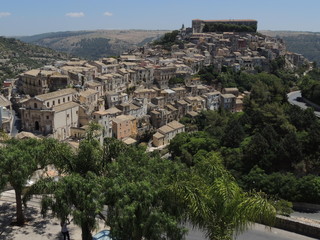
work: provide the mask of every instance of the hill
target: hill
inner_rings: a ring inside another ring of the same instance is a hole
[[[313,61],[320,63],[320,34],[319,32],[285,31],[258,31],[265,35],[273,37],[278,37],[282,38],[285,42],[288,50],[294,52],[299,53],[305,56],[308,60]]]
[[[8,38],[0,37],[0,83],[7,78],[14,78],[20,73],[29,69],[36,68],[46,65],[51,64],[57,60],[64,60],[68,58],[67,54],[63,53],[59,53],[51,49],[46,48],[26,43],[12,38]]]
[[[30,36],[16,37],[22,41],[46,47],[73,55],[79,57],[89,59],[91,60],[109,56],[116,56],[126,51],[143,45],[153,40],[157,39],[168,31],[164,30],[96,30],[94,31],[72,31],[48,33]]]

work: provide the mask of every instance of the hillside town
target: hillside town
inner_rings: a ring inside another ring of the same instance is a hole
[[[223,109],[233,112],[241,112],[243,107],[243,98],[251,92],[241,92],[236,88],[224,88],[220,85],[208,85],[201,82],[198,73],[203,67],[212,66],[219,72],[224,66],[236,71],[245,71],[253,73],[259,71],[269,71],[271,61],[280,56],[285,58],[288,67],[295,68],[303,65],[307,61],[302,55],[288,52],[284,43],[281,39],[264,36],[255,32],[225,32],[221,33],[204,31],[206,24],[216,21],[192,20],[192,28],[186,28],[182,26],[176,38],[179,42],[168,49],[162,45],[150,44],[122,54],[117,58],[105,58],[95,61],[89,61],[78,59],[72,59],[68,61],[58,61],[53,65],[27,71],[21,74],[13,81],[5,81],[4,86],[4,95],[0,95],[1,116],[0,127],[7,132],[11,132],[14,115],[11,111],[12,107],[21,117],[21,131],[33,133],[38,136],[51,137],[63,141],[76,143],[83,138],[91,122],[99,124],[102,129],[100,135],[101,140],[107,137],[121,140],[127,144],[134,144],[148,138],[150,146],[158,147],[165,146],[177,134],[186,130],[184,125],[178,121],[186,116],[192,118],[197,116],[202,110],[216,110]],[[234,24],[242,25],[257,24],[255,20],[229,20]],[[173,79],[183,79],[183,82],[174,82]]]

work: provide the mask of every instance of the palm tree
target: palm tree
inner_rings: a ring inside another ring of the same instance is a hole
[[[231,175],[225,170],[219,157],[215,153],[210,153],[202,157],[195,166],[190,169],[191,173],[180,176],[180,181],[176,183],[173,189],[184,201],[187,208],[188,216],[188,220],[194,225],[199,227],[205,231],[208,238],[212,240],[221,240],[232,239],[233,235],[242,232],[251,224],[256,221],[272,224],[276,215],[276,209],[263,193],[259,193],[255,192],[249,193],[244,192],[237,184]]]

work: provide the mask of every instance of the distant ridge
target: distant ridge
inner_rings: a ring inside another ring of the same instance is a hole
[[[54,32],[39,34],[31,36],[21,36],[16,38],[22,41],[50,48],[59,51],[74,55],[82,58],[91,59],[91,60],[109,56],[117,56],[124,52],[141,46],[160,37],[170,30],[136,30],[96,30],[92,31],[88,30],[76,31]]]

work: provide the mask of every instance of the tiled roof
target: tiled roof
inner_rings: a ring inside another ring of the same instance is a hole
[[[167,124],[167,125],[172,128],[175,129],[179,129],[184,127],[185,126],[177,121],[173,121]]]
[[[127,121],[134,120],[135,118],[134,116],[130,115],[120,115],[118,116],[111,121],[118,123],[121,123],[125,121]]]
[[[74,102],[69,102],[64,104],[63,104],[53,107],[53,109],[55,112],[59,112],[69,109],[79,106],[80,105]]]
[[[85,98],[98,93],[96,90],[90,89],[88,89],[80,93],[80,96],[85,97]]]
[[[63,89],[61,90],[48,93],[40,95],[35,96],[35,98],[39,99],[40,100],[44,101],[58,97],[71,94],[76,94],[77,92],[77,91],[71,88],[66,88],[68,89]]]

